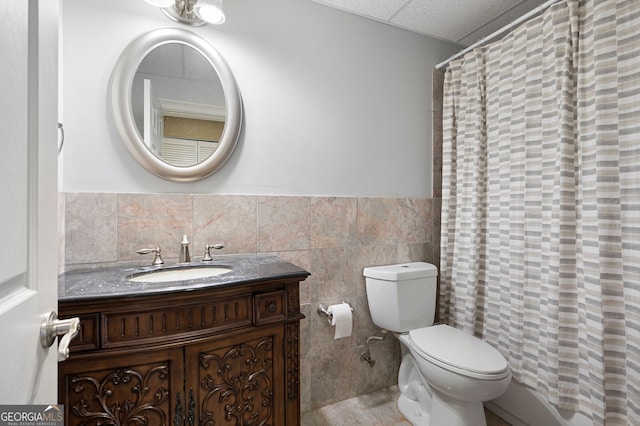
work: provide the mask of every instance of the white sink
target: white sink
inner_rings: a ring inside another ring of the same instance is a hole
[[[232,268],[221,266],[207,266],[205,267],[189,267],[166,269],[145,273],[132,275],[127,277],[128,281],[137,282],[166,282],[181,281],[211,277],[227,273],[233,270]]]

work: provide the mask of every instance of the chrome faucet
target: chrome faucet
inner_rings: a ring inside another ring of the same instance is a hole
[[[202,260],[203,262],[212,261],[213,259],[211,256],[210,250],[213,249],[219,250],[225,247],[224,246],[223,244],[217,243],[219,244],[212,244],[214,245],[206,244],[205,247],[205,252]]]
[[[179,263],[190,263],[191,261],[189,250],[189,242],[186,234],[184,234],[181,243],[180,255],[179,259]]]
[[[155,247],[157,248],[151,248],[141,249],[135,252],[138,254],[143,254],[154,253],[154,256],[155,255],[153,260],[152,265],[160,265],[164,263],[162,258],[161,257],[161,250],[159,246]]]

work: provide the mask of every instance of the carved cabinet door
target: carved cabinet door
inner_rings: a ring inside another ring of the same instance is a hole
[[[285,426],[285,381],[283,347],[284,326],[281,324],[226,335],[221,338],[185,347],[185,360],[187,367],[187,391],[192,397],[195,414],[195,419],[192,424],[203,426],[208,425],[247,426],[254,425]]]
[[[141,425],[160,426],[182,424],[184,413],[184,360],[182,348],[173,348],[134,353],[81,355],[76,356],[73,363],[61,363],[59,369],[60,403],[64,403],[66,426],[83,425]]]

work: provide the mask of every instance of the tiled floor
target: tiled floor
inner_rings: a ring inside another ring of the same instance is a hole
[[[397,385],[393,387],[369,394],[360,396],[343,401],[308,412],[302,414],[301,426],[349,426],[356,425],[379,426],[412,426],[397,410],[396,401],[398,390]],[[485,409],[487,417],[487,426],[509,426],[509,424]]]
[[[302,426],[344,426],[359,425],[382,426],[412,426],[409,422],[404,419],[398,411],[396,405],[396,400],[399,389],[395,386],[373,393],[359,396],[311,411],[303,414],[301,422]]]

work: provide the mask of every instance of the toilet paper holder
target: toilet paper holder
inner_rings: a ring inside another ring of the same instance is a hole
[[[331,322],[333,318],[333,314],[332,313],[328,311],[328,305],[324,303],[320,303],[318,306],[318,310],[317,310],[319,314],[324,315],[328,318],[329,322]],[[348,304],[350,308],[352,313],[354,313],[354,309],[348,301],[343,300],[342,303],[344,303]]]

